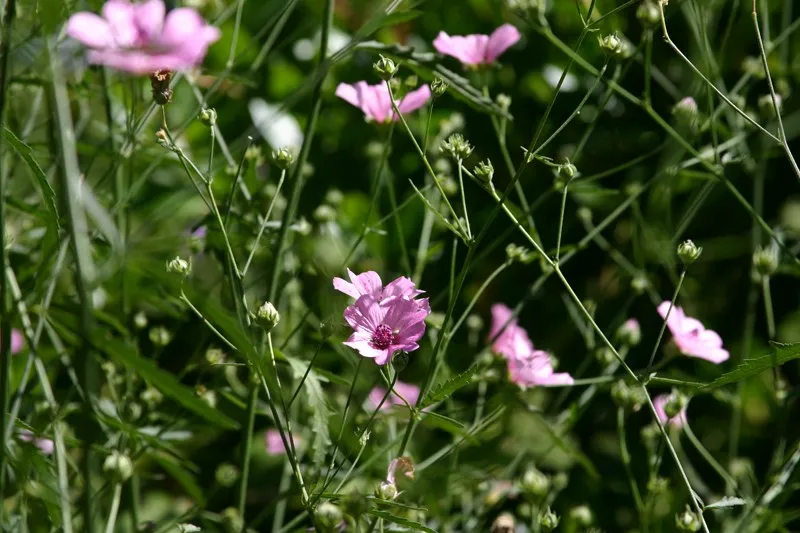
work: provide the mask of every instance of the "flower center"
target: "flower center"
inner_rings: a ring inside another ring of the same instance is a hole
[[[377,349],[383,350],[388,348],[389,346],[397,341],[397,334],[393,332],[392,328],[384,324],[380,324],[375,330],[371,339],[371,344]]]

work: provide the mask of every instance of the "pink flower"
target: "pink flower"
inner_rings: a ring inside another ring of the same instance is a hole
[[[24,347],[24,337],[21,331],[12,328],[11,331],[10,349],[10,353],[13,355],[20,352]]]
[[[722,347],[722,340],[716,332],[706,329],[699,320],[686,316],[682,308],[676,306],[670,309],[671,301],[664,301],[656,308],[660,316],[666,319],[666,323],[672,334],[675,342],[681,352],[688,356],[697,357],[718,364],[726,361],[729,357],[729,352]]]
[[[335,289],[357,300],[361,296],[367,294],[373,295],[383,304],[398,298],[413,300],[418,303],[420,307],[430,312],[430,306],[427,298],[415,300],[416,297],[424,293],[424,291],[417,289],[414,283],[411,279],[401,276],[383,287],[381,277],[375,271],[368,271],[357,275],[347,268],[348,276],[352,282],[337,277],[332,280]]]
[[[686,411],[685,407],[681,412],[671,418],[666,414],[665,407],[669,399],[669,394],[663,394],[654,398],[653,402],[656,413],[661,425],[668,424],[674,427],[679,428],[683,426],[687,423]]]
[[[388,396],[381,406],[382,411],[390,410],[394,406],[405,406],[405,404],[398,395],[402,396],[409,403],[414,405],[419,398],[420,390],[417,386],[396,381],[392,394]],[[372,408],[376,409],[383,399],[387,392],[387,388],[375,387],[370,392],[368,396],[368,401]]]
[[[45,438],[38,438],[29,430],[23,428],[20,432],[19,437],[21,441],[32,443],[45,455],[51,455],[54,450],[54,443],[51,439]]]
[[[398,120],[398,116],[393,111],[389,91],[386,83],[371,85],[361,80],[354,85],[339,83],[334,94],[352,105],[361,109],[367,120],[379,123],[385,123],[391,120]],[[422,107],[431,97],[430,89],[427,84],[410,92],[397,102],[397,107],[402,114],[410,113]]]
[[[513,25],[505,24],[495,30],[490,36],[477,34],[462,36],[451,36],[442,31],[432,43],[438,52],[454,57],[466,65],[484,65],[493,63],[503,52],[520,40],[520,33]]]
[[[88,59],[90,63],[101,64],[123,71],[135,74],[144,74],[162,70],[179,70],[193,67],[202,62],[209,46],[220,38],[220,29],[208,25],[193,8],[175,8],[167,14],[163,0],[148,0],[134,5],[127,0],[107,0],[102,9],[102,17],[90,12],[79,12],[70,17],[66,29],[68,35],[90,48]]]
[[[264,437],[265,441],[265,449],[269,455],[278,455],[285,454],[286,451],[284,447],[283,441],[278,430],[274,428],[266,430]],[[293,438],[292,441],[296,448],[301,442],[300,438]],[[289,438],[288,433],[286,438]]]
[[[523,387],[550,385],[569,385],[574,382],[572,377],[567,373],[554,373],[551,357],[547,352],[535,349],[526,331],[518,325],[517,320],[512,318],[512,310],[503,304],[492,305],[492,322],[489,335],[490,339],[497,337],[492,344],[493,351],[503,356],[508,362],[509,380]]]
[[[364,294],[358,298],[354,304],[345,309],[344,318],[355,331],[344,344],[353,348],[365,357],[374,359],[377,365],[386,365],[397,351],[411,352],[419,348],[417,342],[423,335],[426,328],[424,320],[431,310],[422,306],[419,301],[402,298],[391,298],[382,302],[374,294]]]

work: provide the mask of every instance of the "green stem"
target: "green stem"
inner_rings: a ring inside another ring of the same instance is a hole
[[[652,350],[645,375],[649,375],[658,349],[660,345],[667,326],[667,321],[675,306],[676,301],[686,275],[687,270],[685,266],[684,266],[673,294],[667,314],[664,318],[659,334]]]
[[[245,522],[245,513],[250,464],[251,450],[254,431],[255,417],[257,408],[259,387],[257,383],[251,383],[247,409],[248,420],[244,435],[244,449],[242,459],[241,475],[238,499],[238,509],[239,515],[242,520],[242,532],[246,531]]]
[[[105,533],[115,533],[116,524],[122,492],[122,483],[115,483],[113,491],[112,504],[106,524]]]
[[[630,485],[635,505],[639,515],[641,524],[645,533],[647,532],[647,516],[646,511],[642,497],[632,470],[631,459],[628,449],[626,440],[625,421],[625,412],[622,407],[618,407],[617,412],[617,423],[618,437],[621,457]]]
[[[776,328],[771,293],[769,276],[764,276],[762,280],[762,289],[765,308],[765,312],[769,339],[774,340],[776,336]]]
[[[459,319],[457,321],[449,332],[449,336],[453,336],[467,318],[470,312],[480,297],[493,280],[511,264],[508,260],[494,270],[484,281],[476,292]]]
[[[290,179],[292,186],[289,202],[283,217],[279,236],[275,248],[276,249],[271,280],[269,287],[268,300],[274,302],[279,292],[283,256],[288,246],[289,228],[296,214],[304,183],[303,168],[308,158],[316,130],[316,126],[322,104],[322,88],[327,71],[324,72],[314,86],[311,97],[311,112],[304,133],[304,137],[299,157],[293,169]],[[317,67],[321,67],[326,60],[329,36],[331,27],[334,7],[334,0],[326,0],[323,15],[318,62]]]
[[[275,203],[284,182],[286,174],[286,169],[282,169],[275,193],[271,200],[266,214],[263,219],[258,233],[247,260],[242,270],[242,278],[246,275],[256,251],[258,247],[258,244],[265,230]]]
[[[458,167],[458,171],[459,185],[465,224],[465,228],[468,239],[472,240],[472,234],[470,226],[469,217],[466,201],[465,194],[465,190],[463,176],[463,163],[461,159],[458,159],[456,162]]]
[[[727,486],[732,487],[735,491],[737,488],[737,483],[719,463],[700,441],[694,433],[688,423],[683,425],[683,431],[696,449],[725,482]]]

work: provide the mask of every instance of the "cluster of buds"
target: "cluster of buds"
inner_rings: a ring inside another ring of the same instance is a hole
[[[625,59],[631,56],[631,45],[623,38],[614,33],[598,38],[600,48],[610,59]]]
[[[494,173],[494,168],[490,160],[486,159],[485,161],[481,161],[473,168],[473,172],[477,179],[482,183],[486,185],[491,184],[493,179]]]
[[[523,264],[530,264],[536,258],[536,254],[530,250],[524,247],[516,245],[512,243],[506,247],[506,255],[509,262],[519,262]]]
[[[473,148],[467,140],[460,133],[456,133],[449,136],[446,140],[442,142],[441,151],[448,154],[454,159],[458,161],[462,161],[466,159],[471,155]]]
[[[639,386],[630,386],[623,380],[619,380],[611,387],[611,394],[612,398],[619,407],[625,408],[634,411],[638,411],[647,400],[645,392]]]
[[[437,77],[431,82],[430,86],[431,92],[434,97],[437,98],[441,96],[446,92],[448,88],[448,84],[442,79]]]
[[[133,464],[130,458],[126,455],[114,450],[105,460],[103,466],[103,470],[107,473],[118,483],[122,483],[128,480],[133,475]]]
[[[187,277],[191,272],[191,262],[177,256],[173,259],[168,261],[166,265],[166,269],[168,273],[173,274],[177,274],[183,278]]]

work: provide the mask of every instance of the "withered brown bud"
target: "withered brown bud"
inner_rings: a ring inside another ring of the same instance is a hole
[[[170,84],[173,73],[169,70],[162,69],[151,74],[151,84],[154,101],[159,105],[164,105],[170,102],[172,97],[173,92],[170,88]]]

